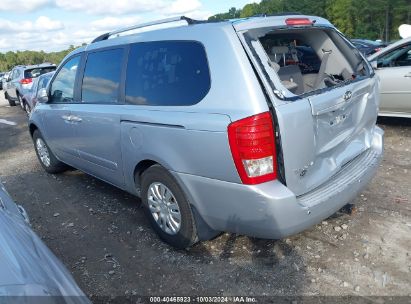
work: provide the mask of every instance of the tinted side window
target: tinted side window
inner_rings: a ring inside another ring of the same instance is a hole
[[[193,105],[201,101],[207,94],[210,88],[210,74],[206,54],[203,45],[198,42],[192,41],[162,41],[160,42],[150,42],[134,44],[131,47],[128,61],[126,87],[126,103],[144,105],[159,105],[172,106]]]
[[[74,90],[76,74],[77,74],[77,70],[80,60],[80,56],[76,56],[71,59],[67,62],[64,65],[59,71],[56,76],[51,85],[51,89],[50,93],[51,97],[51,102],[58,103],[69,103],[73,101]]]
[[[112,49],[98,52],[89,53],[87,59],[82,86],[82,101],[90,103],[113,103],[118,101],[119,89],[121,75],[121,71],[124,51],[123,49]]]

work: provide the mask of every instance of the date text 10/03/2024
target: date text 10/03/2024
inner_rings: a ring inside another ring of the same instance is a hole
[[[253,297],[233,296],[223,296],[211,297],[207,296],[187,297],[177,297],[173,296],[171,297],[167,297],[161,296],[163,297],[150,297],[149,299],[150,303],[257,303],[257,299]]]

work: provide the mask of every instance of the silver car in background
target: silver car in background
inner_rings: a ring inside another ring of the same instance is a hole
[[[375,68],[377,74],[381,80],[381,100],[379,114],[381,116],[390,116],[411,118],[411,37],[409,38],[403,39],[385,48],[369,57],[368,58]]]
[[[182,17],[163,20],[111,32],[96,38],[91,44],[73,51],[61,63],[30,117],[30,131],[40,163],[48,173],[59,173],[72,166],[140,197],[150,222],[161,239],[178,248],[185,248],[200,240],[207,240],[224,231],[262,238],[280,238],[297,233],[321,221],[355,198],[374,176],[383,155],[383,132],[376,124],[379,101],[379,83],[372,68],[355,47],[325,19],[313,16],[285,15],[220,22],[204,22]],[[126,35],[128,31],[176,21],[187,24]],[[308,62],[298,53],[299,48],[311,55]]]
[[[10,72],[3,89],[5,98],[8,100],[10,106],[15,106],[17,101],[23,109],[22,97],[31,89],[34,80],[39,76],[43,74],[48,73],[56,69],[56,65],[51,63],[41,63],[43,64],[31,65],[19,65],[14,67]]]
[[[26,112],[29,115],[34,107],[36,106],[37,102],[37,100],[42,89],[46,88],[47,85],[51,78],[54,73],[55,72],[48,72],[50,73],[43,74],[35,79],[33,80],[33,84],[31,88],[27,91],[27,93],[23,95],[22,100],[22,107]]]
[[[5,72],[3,76],[1,78],[0,76],[1,88],[3,90],[5,90],[6,86],[6,80],[8,79],[9,75],[10,72]]]
[[[28,216],[22,207],[15,204],[0,181],[0,296],[5,303],[15,302],[22,303],[91,303],[77,285],[69,272],[59,260],[30,228]]]
[[[3,88],[3,81],[2,81],[6,73],[4,72],[0,72],[0,90],[4,89]]]

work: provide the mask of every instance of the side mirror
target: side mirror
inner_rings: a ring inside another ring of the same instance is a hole
[[[37,99],[39,103],[47,103],[49,99],[47,92],[48,91],[44,88],[40,89],[37,95]]]
[[[378,69],[378,65],[377,60],[372,60],[374,61],[370,62],[371,65],[374,70]]]

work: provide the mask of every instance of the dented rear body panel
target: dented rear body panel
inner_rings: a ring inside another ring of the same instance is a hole
[[[297,196],[308,192],[324,183],[340,170],[346,164],[356,157],[370,148],[376,128],[376,119],[378,110],[378,83],[374,77],[346,87],[337,88],[329,92],[301,100],[276,108],[278,122],[281,133],[285,173],[287,185]],[[345,101],[344,97],[348,93],[353,95]]]

